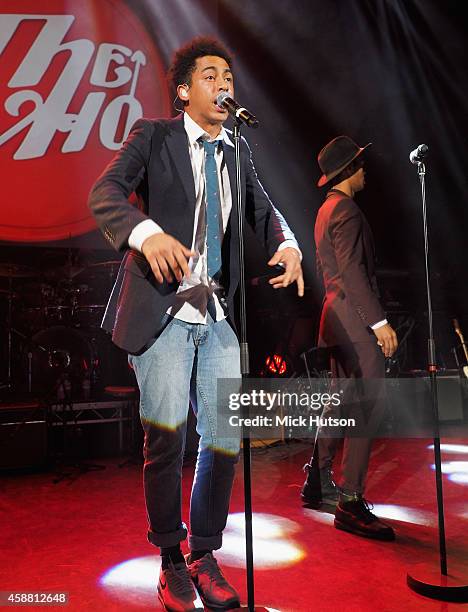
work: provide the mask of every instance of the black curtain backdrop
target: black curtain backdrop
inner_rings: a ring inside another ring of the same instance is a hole
[[[468,155],[466,12],[461,2],[375,1],[344,2],[337,0],[288,1],[246,0],[240,4],[232,0],[222,0],[219,5],[220,35],[236,54],[240,70],[236,82],[237,98],[246,101],[262,121],[261,130],[247,135],[258,151],[257,164],[266,186],[286,212],[303,247],[308,278],[313,278],[313,223],[324,192],[314,187],[320,174],[316,162],[317,153],[327,141],[340,134],[348,134],[360,144],[373,143],[368,155],[366,190],[357,196],[375,232],[379,266],[423,273],[423,244],[419,180],[415,168],[408,162],[408,153],[423,141],[431,148],[427,163],[427,190],[431,242],[434,270],[444,285],[455,283],[458,289],[457,307],[466,306],[468,206],[466,195],[466,166]],[[434,295],[439,302],[448,300],[453,292]]]

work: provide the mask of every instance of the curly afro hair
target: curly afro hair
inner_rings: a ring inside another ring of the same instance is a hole
[[[177,90],[178,85],[186,83],[191,85],[191,77],[196,65],[196,60],[201,57],[208,56],[215,56],[223,58],[227,63],[232,71],[232,58],[229,52],[219,41],[214,38],[208,37],[196,37],[175,52],[172,62],[168,72],[168,77],[175,90]]]

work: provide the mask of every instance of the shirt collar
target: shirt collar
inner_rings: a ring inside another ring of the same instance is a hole
[[[194,144],[201,138],[211,140],[208,134],[192,119],[188,113],[184,112],[184,127],[188,137],[190,145]],[[227,130],[222,126],[219,134],[215,139],[223,142],[232,147],[234,146],[231,140],[228,135]]]
[[[326,195],[327,199],[330,195],[337,194],[339,194],[351,199],[349,195],[346,193],[340,190],[335,188],[331,188],[327,193]]]

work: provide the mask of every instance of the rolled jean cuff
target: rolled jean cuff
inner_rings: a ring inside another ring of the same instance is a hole
[[[182,541],[186,539],[188,531],[186,525],[182,523],[181,527],[177,530],[171,532],[163,533],[159,533],[149,530],[148,533],[148,541],[154,545],[160,547],[170,547],[175,546]]]
[[[191,534],[189,536],[189,547],[191,551],[202,550],[217,550],[221,548],[222,544],[222,533],[211,536],[198,536]]]

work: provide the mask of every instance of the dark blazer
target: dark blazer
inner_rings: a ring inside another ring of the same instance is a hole
[[[319,338],[319,345],[332,346],[358,342],[375,341],[375,335],[369,326],[386,318],[380,303],[375,273],[375,254],[373,236],[369,225],[363,213],[353,200],[338,190],[332,190],[319,210],[314,231],[317,253],[317,265],[323,277],[326,292],[321,315]]]
[[[136,122],[124,144],[92,188],[89,200],[89,206],[103,234],[113,247],[125,253],[104,317],[102,326],[113,334],[113,341],[119,346],[132,353],[140,351],[159,331],[163,315],[172,304],[178,287],[178,282],[158,284],[144,255],[129,249],[128,238],[134,227],[143,220],[150,218],[187,247],[191,249],[196,201],[195,188],[183,115],[171,120],[159,120],[141,119]],[[244,139],[241,144],[241,185],[246,219],[271,256],[285,239],[276,211],[258,180],[247,143]],[[234,296],[239,280],[237,253],[239,240],[237,211],[234,201],[222,246],[222,273],[221,282],[225,290],[229,313],[232,319]],[[234,148],[224,144],[224,161],[227,165],[232,190],[234,195],[235,176]],[[132,192],[137,194],[138,206],[131,205],[128,200]]]

